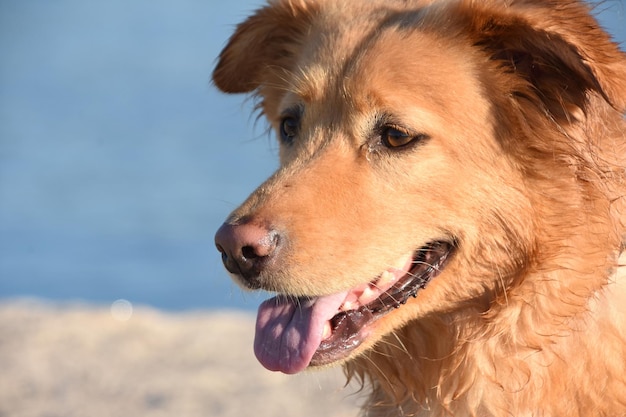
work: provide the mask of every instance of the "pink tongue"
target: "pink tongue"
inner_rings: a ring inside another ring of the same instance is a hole
[[[347,292],[306,300],[278,296],[261,303],[258,312],[254,345],[255,355],[261,364],[269,370],[292,374],[302,371],[308,366],[315,352],[321,343],[325,324],[336,314],[346,298]]]

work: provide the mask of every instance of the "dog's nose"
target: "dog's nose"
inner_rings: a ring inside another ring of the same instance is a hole
[[[222,260],[227,270],[244,278],[250,287],[254,288],[259,286],[257,279],[262,271],[274,257],[278,245],[279,237],[278,232],[253,223],[235,224],[224,223],[215,234],[215,245],[222,255]]]

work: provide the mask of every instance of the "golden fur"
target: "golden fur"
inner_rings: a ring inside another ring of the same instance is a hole
[[[369,337],[344,363],[348,377],[361,379],[372,391],[364,416],[626,416],[626,275],[618,268],[626,231],[626,57],[594,20],[587,5],[574,0],[377,0],[371,1],[275,0],[240,25],[221,56],[213,77],[216,86],[227,93],[254,92],[265,117],[278,133],[287,109],[304,109],[295,142],[281,145],[281,168],[228,218],[231,223],[246,218],[284,230],[290,241],[265,277],[263,288],[294,296],[316,296],[341,291],[372,280],[397,259],[434,239],[453,237],[458,249],[445,269],[416,298],[377,321]],[[374,119],[390,114],[394,123],[417,137],[425,133],[428,139],[411,148],[389,149],[372,140]]]

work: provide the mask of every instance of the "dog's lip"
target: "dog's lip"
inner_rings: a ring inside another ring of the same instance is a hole
[[[346,312],[365,307],[390,291],[395,285],[400,285],[399,281],[412,271],[411,270],[415,261],[414,256],[411,254],[402,257],[389,268],[382,273],[375,279],[369,282],[355,287],[348,291],[346,298],[338,310]]]
[[[455,245],[447,241],[436,241],[425,246],[416,252],[415,256],[411,260],[409,268],[405,269],[406,273],[397,279],[395,283],[387,289],[379,296],[365,305],[359,305],[355,308],[347,310],[343,307],[327,324],[323,339],[310,362],[310,366],[320,366],[328,364],[344,359],[364,341],[369,334],[369,328],[373,323],[390,312],[401,307],[412,297],[417,297],[417,293],[425,288],[427,284],[443,270],[455,249]]]
[[[296,298],[281,294],[262,303],[258,312],[254,347],[257,358],[267,369],[289,373],[297,373],[309,366],[317,366],[329,364],[346,358],[367,338],[376,321],[390,312],[404,304],[441,271],[454,251],[455,245],[446,241],[435,241],[416,251],[414,256],[407,256],[400,262],[402,266],[390,268],[371,283],[358,286],[346,291],[325,296]]]

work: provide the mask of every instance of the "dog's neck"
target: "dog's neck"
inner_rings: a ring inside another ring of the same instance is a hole
[[[570,270],[535,272],[541,275],[533,286],[520,293],[512,292],[504,302],[494,303],[486,313],[479,301],[462,309],[462,314],[451,313],[424,317],[388,336],[369,353],[346,365],[346,372],[371,386],[373,392],[366,416],[499,415],[504,409],[518,416],[531,415],[534,410],[526,408],[527,404],[541,404],[538,392],[551,399],[551,415],[590,416],[599,410],[585,410],[585,400],[589,404],[597,402],[588,400],[602,395],[602,391],[620,389],[610,385],[620,378],[609,373],[626,372],[626,365],[607,364],[614,356],[591,355],[599,333],[603,335],[603,343],[614,343],[613,349],[622,349],[621,358],[626,357],[626,307],[621,300],[626,299],[626,253],[622,253],[612,273],[606,273],[605,286],[595,289],[577,281],[590,271],[585,268],[580,277],[572,278]],[[580,404],[572,404],[566,392],[572,388],[587,393],[589,399],[580,398]],[[565,306],[550,308],[556,290],[572,292],[568,297],[559,298]],[[573,384],[585,385],[588,375],[603,373],[593,380],[605,381],[604,385],[582,388]],[[575,370],[565,359],[586,355]],[[570,288],[563,288],[560,274],[568,274],[568,280],[574,280]],[[563,380],[553,380],[554,375],[560,376]],[[554,398],[563,398],[562,402],[554,402]],[[610,270],[607,260],[604,271]],[[603,273],[601,269],[595,269],[596,274]]]

